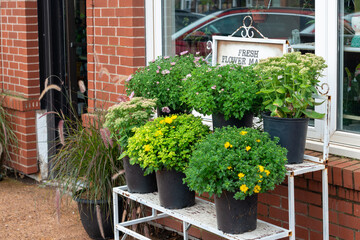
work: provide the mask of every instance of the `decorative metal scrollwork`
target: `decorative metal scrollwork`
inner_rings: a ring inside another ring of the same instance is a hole
[[[317,91],[323,96],[326,96],[329,92],[330,87],[329,86],[327,83],[323,83],[320,87],[316,87]]]
[[[262,38],[266,39],[266,37],[257,29],[253,26],[252,27],[253,21],[253,20],[251,16],[245,16],[243,20],[243,25],[241,26],[234,32],[230,35],[228,36],[233,37],[239,30],[243,30],[241,32],[241,37],[244,38],[253,38],[254,36],[254,31],[256,31]],[[246,25],[246,19],[249,19],[250,21],[249,25]]]

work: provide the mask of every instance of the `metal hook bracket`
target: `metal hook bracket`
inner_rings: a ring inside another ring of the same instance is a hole
[[[243,20],[243,25],[241,26],[232,33],[229,37],[233,37],[239,30],[243,30],[241,32],[241,37],[244,38],[253,38],[254,36],[254,32],[255,30],[262,38],[267,39],[258,29],[253,26],[252,27],[253,21],[253,20],[251,16],[246,16]],[[250,19],[250,23],[248,26],[246,23],[246,19]],[[252,29],[253,31],[251,31]]]

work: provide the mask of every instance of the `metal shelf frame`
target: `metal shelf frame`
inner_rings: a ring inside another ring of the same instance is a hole
[[[196,198],[196,203],[194,206],[181,209],[167,209],[161,206],[159,201],[157,192],[144,194],[134,193],[129,193],[127,190],[127,186],[113,188],[114,218],[114,225],[115,240],[120,240],[119,230],[124,233],[122,240],[126,239],[127,235],[129,235],[141,240],[150,240],[150,239],[125,227],[136,224],[150,221],[166,217],[173,217],[183,221],[183,240],[189,240],[188,231],[192,225],[220,236],[226,239],[235,240],[257,240],[261,239],[266,240],[270,240],[288,237],[291,235],[291,231],[260,220],[257,221],[257,228],[253,231],[240,234],[227,234],[217,229],[215,208],[215,204],[211,202],[198,198]],[[148,216],[120,223],[119,224],[118,208],[117,204],[119,195],[135,201],[152,208],[152,214]]]

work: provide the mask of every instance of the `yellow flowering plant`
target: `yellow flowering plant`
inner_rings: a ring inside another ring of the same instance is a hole
[[[190,160],[189,166],[185,171],[186,176],[185,181],[191,189],[201,194],[205,192],[219,196],[224,190],[235,193],[234,198],[242,200],[253,194],[260,193],[273,189],[284,180],[286,172],[285,165],[287,160],[286,157],[287,150],[278,145],[278,138],[272,140],[268,134],[255,129],[230,127],[216,128],[214,133],[207,136],[204,140],[197,144]]]
[[[183,172],[188,166],[189,159],[196,143],[202,140],[209,132],[209,126],[203,125],[201,119],[190,114],[186,114],[182,115],[174,115],[166,117],[160,117],[151,122],[149,122],[139,128],[135,128],[135,134],[128,140],[128,148],[126,152],[130,158],[131,164],[137,163],[145,170],[145,174],[148,174],[154,171],[165,169]]]

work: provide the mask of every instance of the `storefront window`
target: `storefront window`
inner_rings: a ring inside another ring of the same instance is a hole
[[[340,28],[339,35],[340,39],[339,40],[340,49],[339,56],[339,88],[338,95],[339,93],[338,124],[337,129],[350,132],[360,132],[360,0],[340,0],[339,13],[339,24]]]
[[[214,35],[227,36],[232,34],[239,26],[243,25],[243,20],[247,15],[253,18],[253,26],[267,38],[287,39],[294,48],[303,51],[309,51],[313,52],[315,39],[315,16],[314,12],[315,6],[314,0],[175,0],[163,0],[163,55],[170,55],[178,54],[183,51],[188,51],[193,53],[198,52],[204,56],[208,56],[211,52],[207,43]],[[233,36],[241,36],[240,30]],[[254,37],[261,37],[258,33],[254,32]]]

